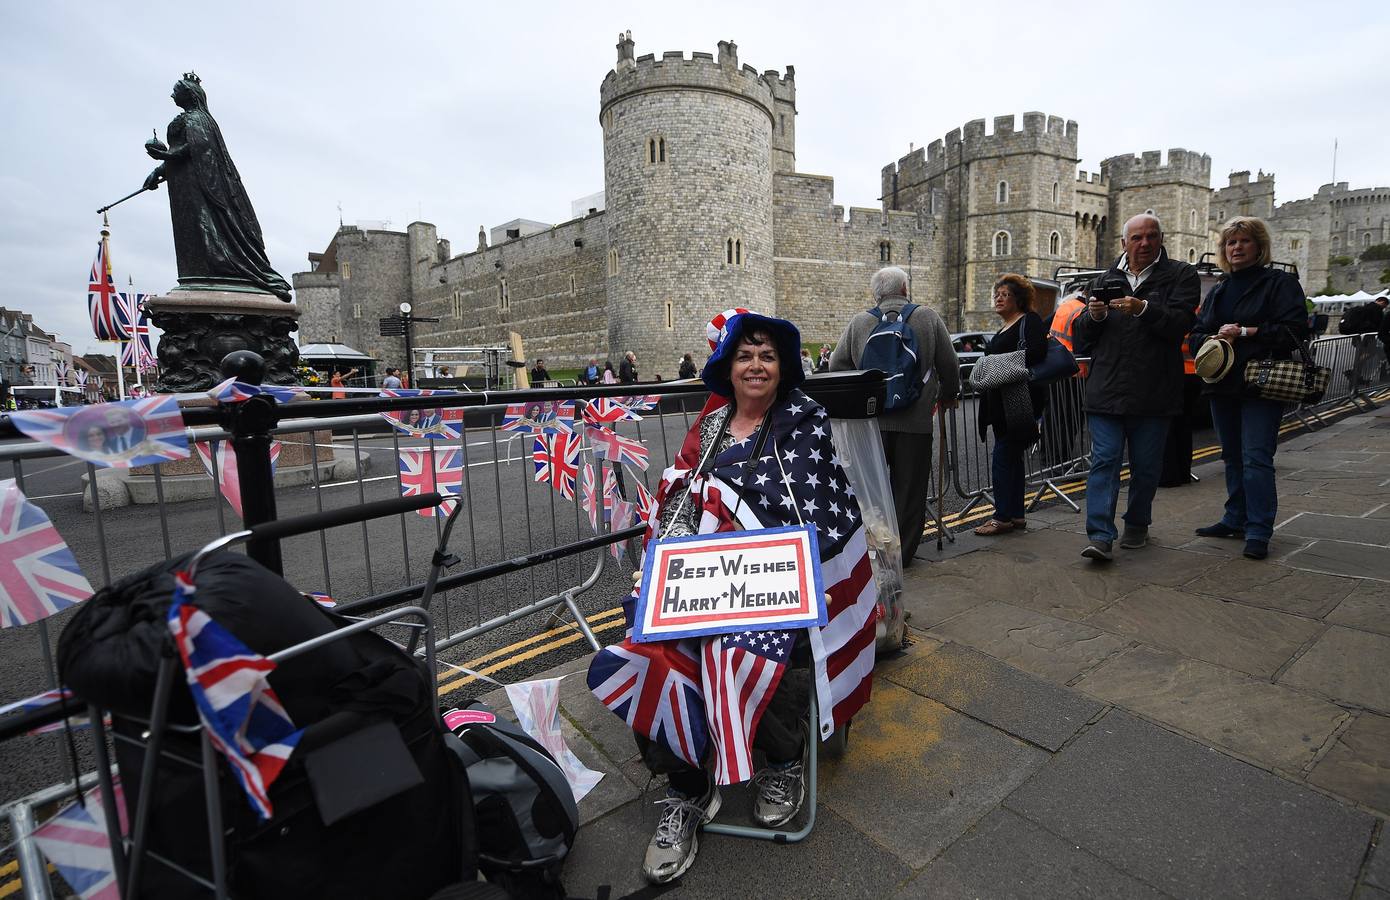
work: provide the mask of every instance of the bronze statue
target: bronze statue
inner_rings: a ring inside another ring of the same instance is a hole
[[[162,180],[168,187],[180,287],[187,289],[255,290],[273,294],[288,302],[291,298],[289,283],[272,268],[265,251],[261,228],[217,124],[207,109],[207,97],[196,74],[187,72],[173,87],[172,100],[184,110],[167,126],[168,146],[155,136],[145,143],[146,153],[161,162],[145,180],[143,190],[155,190]]]

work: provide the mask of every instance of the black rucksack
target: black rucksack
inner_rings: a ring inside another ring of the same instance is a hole
[[[1339,321],[1338,331],[1341,335],[1356,335],[1377,331],[1383,311],[1376,302],[1372,301],[1367,303],[1353,307],[1345,312]]]
[[[465,709],[451,709],[443,714],[445,727],[458,738],[450,744],[464,764],[473,798],[476,821],[479,867],[489,880],[505,888],[513,897],[564,898],[559,873],[578,831],[578,812],[573,792],[561,768],[547,750],[516,724],[497,715],[477,700]]]
[[[908,326],[908,319],[918,306],[907,302],[899,313],[877,306],[868,310],[879,321],[867,339],[859,361],[860,369],[876,369],[885,372],[887,389],[884,409],[889,411],[907,408],[914,404],[920,396],[923,382],[921,375],[920,349],[915,332]]]

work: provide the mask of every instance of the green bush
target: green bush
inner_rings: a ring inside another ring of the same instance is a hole
[[[1344,255],[1330,257],[1329,262],[1330,266],[1343,266],[1350,265],[1353,261],[1351,257]]]
[[[1390,260],[1390,244],[1377,244],[1368,247],[1361,252],[1360,257],[1363,261],[1370,260]]]

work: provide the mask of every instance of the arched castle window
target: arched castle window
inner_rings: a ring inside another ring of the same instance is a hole
[[[1054,182],[1052,188],[1052,200],[1054,204],[1059,203],[1060,193],[1059,182]]]
[[[351,277],[351,263],[348,261],[342,261],[339,265],[340,276],[342,280],[349,280]]]
[[[1010,255],[1011,238],[1007,231],[999,231],[994,235],[993,244],[993,255],[999,257]]]
[[[1361,246],[1365,248],[1370,246],[1371,238],[1370,232],[1362,234]]]
[[[1002,180],[997,184],[996,195],[996,202],[1001,204],[1007,202],[1009,198],[1009,186],[1007,181]]]
[[[647,144],[647,160],[649,164],[657,164],[666,162],[666,148],[664,137],[649,137]]]
[[[1331,242],[1334,247],[1339,245],[1340,241],[1340,236],[1334,234],[1331,238]]]
[[[500,278],[498,285],[498,309],[505,311],[510,309],[510,300],[506,276]]]
[[[1189,220],[1190,229],[1195,230],[1197,226],[1197,211],[1194,209],[1190,209]]]
[[[735,265],[742,265],[744,261],[744,253],[741,239],[735,239],[734,246],[734,261]]]
[[[1189,249],[1188,254],[1188,263],[1196,263],[1196,249]]]
[[[355,319],[360,319],[362,315],[361,303],[354,303],[353,306],[353,312],[352,317]]]
[[[890,263],[892,260],[892,246],[890,241],[879,241],[879,261],[882,263]]]
[[[672,301],[668,300],[664,302],[665,314],[665,328],[668,330],[674,330],[674,314]]]
[[[619,257],[617,249],[610,249],[608,256],[608,275],[612,277],[617,275],[619,271]]]
[[[1296,250],[1300,249],[1301,243],[1301,239],[1291,239],[1291,249]]]
[[[576,279],[574,275],[569,275],[569,295],[573,297],[576,293]]]
[[[1056,230],[1050,233],[1049,242],[1049,251],[1050,255],[1056,256],[1060,255],[1060,234]]]
[[[743,265],[745,256],[741,238],[733,237],[726,238],[725,252],[725,264],[739,266]]]
[[[462,318],[463,314],[463,303],[461,290],[454,290],[451,295],[451,311],[454,318]]]

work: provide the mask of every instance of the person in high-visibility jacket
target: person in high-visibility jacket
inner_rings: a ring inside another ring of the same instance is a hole
[[[1159,487],[1173,487],[1184,486],[1192,481],[1191,468],[1193,448],[1193,424],[1200,402],[1202,381],[1196,374],[1195,361],[1189,345],[1189,339],[1185,339],[1183,345],[1183,411],[1171,421],[1166,439],[1162,468],[1159,481]],[[1197,309],[1200,315],[1201,303]]]
[[[1051,401],[1044,412],[1041,425],[1041,452],[1044,465],[1049,468],[1062,467],[1073,459],[1076,439],[1082,422],[1081,385],[1087,373],[1087,363],[1081,362],[1077,380],[1069,380],[1050,387]],[[1049,334],[1070,351],[1073,351],[1073,327],[1078,316],[1086,311],[1086,303],[1081,291],[1061,299],[1052,317]]]

